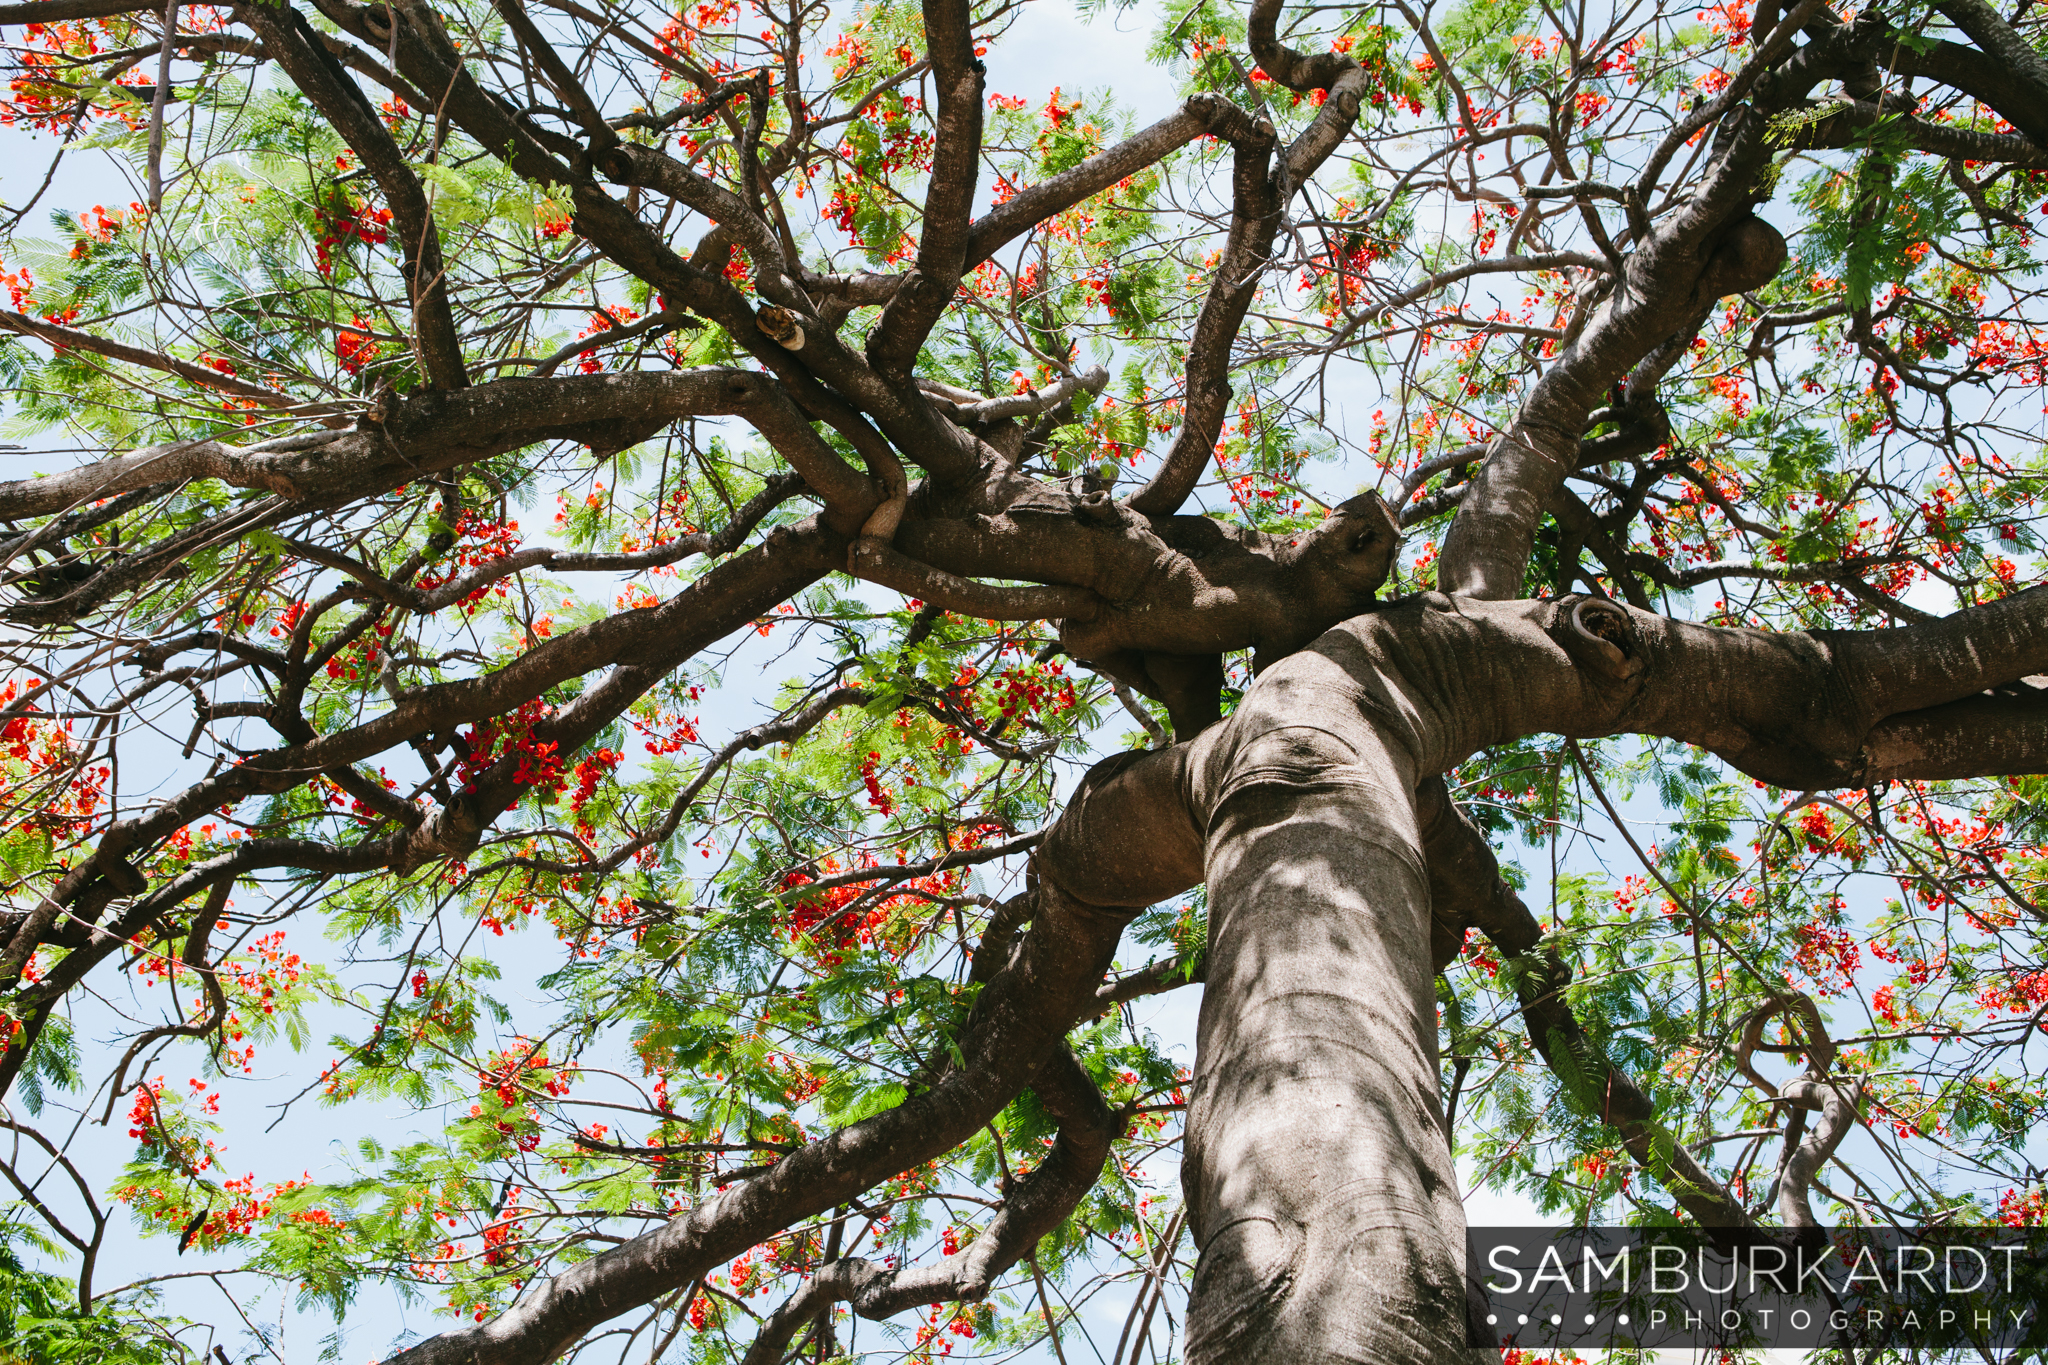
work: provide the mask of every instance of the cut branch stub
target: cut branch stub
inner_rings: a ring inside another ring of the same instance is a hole
[[[1600,598],[1580,598],[1559,602],[1561,624],[1555,631],[1574,661],[1613,682],[1624,683],[1640,674],[1644,667],[1639,645],[1634,641],[1626,612]]]
[[[791,351],[801,351],[805,343],[805,335],[798,315],[788,309],[773,305],[761,305],[756,312],[757,324],[761,330],[780,345]]]
[[[1751,214],[1737,219],[1726,229],[1709,254],[1699,287],[1699,297],[1703,303],[1710,303],[1720,298],[1761,288],[1775,278],[1788,260],[1788,248],[1784,237],[1768,223]]]

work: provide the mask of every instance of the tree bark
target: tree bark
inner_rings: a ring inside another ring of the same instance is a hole
[[[1200,1258],[1189,1307],[1189,1364],[1346,1360],[1396,1365],[1464,1359],[1463,1213],[1440,1103],[1429,887],[1413,795],[1416,757],[1371,714],[1349,669],[1314,649],[1276,667],[1248,699],[1199,773],[1197,802],[1207,813],[1211,927],[1182,1178]]]
[[[1427,594],[1348,621],[1266,672],[1235,715],[1188,747],[1186,798],[1205,839],[1211,927],[1182,1178],[1200,1258],[1190,1298],[1189,1365],[1265,1362],[1447,1362],[1467,1359],[1462,1209],[1440,1102],[1430,876],[1414,792],[1482,747],[1543,730],[1585,737],[1628,729],[1698,742],[1758,775],[1850,782],[1902,755],[1886,718],[1976,704],[1974,694],[2048,665],[2048,627],[2039,590],[1920,627],[1862,635],[1782,635],[1692,627],[1595,599],[1490,604]],[[1678,1191],[1697,1210],[1725,1192]],[[2038,725],[2038,709],[2024,706],[2018,725]]]

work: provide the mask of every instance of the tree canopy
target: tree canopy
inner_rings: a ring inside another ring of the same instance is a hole
[[[1177,108],[1131,108],[1112,90],[1013,94],[1004,54],[1022,3],[307,0],[18,0],[0,5],[9,145],[49,156],[0,209],[0,364],[12,469],[0,488],[0,1125],[14,1202],[0,1230],[0,1312],[32,1315],[54,1358],[197,1359],[234,1330],[177,1295],[94,1276],[110,1240],[219,1257],[333,1313],[393,1288],[445,1319],[400,1360],[786,1361],[1076,1351],[1094,1293],[1130,1303],[1101,1359],[1230,1359],[1187,1333],[1202,1201],[1171,1192],[1192,1077],[1130,1010],[1144,996],[1208,990],[1203,1029],[1228,1031],[1234,992],[1212,978],[1205,867],[1235,867],[1207,764],[1324,658],[1404,682],[1383,692],[1445,755],[1403,779],[1430,896],[1438,1116],[1465,1173],[1570,1218],[1733,1223],[2048,1221],[2037,1121],[2048,989],[2048,608],[2040,581],[2048,402],[2048,13],[1969,1],[1561,7],[1529,0],[1284,8],[1275,0],[1100,9],[1182,88]],[[271,1159],[236,1106],[282,1072],[290,1105],[384,1114],[344,1170]],[[90,159],[108,189],[92,207],[50,202]]]

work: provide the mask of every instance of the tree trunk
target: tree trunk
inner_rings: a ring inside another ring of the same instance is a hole
[[[1361,686],[1328,655],[1310,650],[1269,671],[1195,772],[1196,805],[1208,811],[1207,873],[1211,927],[1183,1179],[1201,1257],[1191,1296],[1187,1358],[1192,1365],[1351,1360],[1393,1365],[1466,1359],[1462,1209],[1441,1112],[1428,886],[1412,794],[1418,777],[1413,754],[1370,719]]]
[[[1700,629],[1590,598],[1493,604],[1424,593],[1347,621],[1265,671],[1233,717],[1148,769],[1146,788],[1173,786],[1205,840],[1211,930],[1182,1176],[1200,1256],[1189,1305],[1189,1365],[1357,1361],[1385,1365],[1468,1360],[1462,1210],[1440,1105],[1429,883],[1414,791],[1483,747],[1541,730],[1584,738],[1627,730],[1697,742],[1750,773],[1789,785],[1855,785],[1888,777],[1885,717],[1905,712],[1942,731],[1978,721],[1979,691],[2041,669],[2048,654],[2036,593],[2016,596],[1923,627],[1859,636]],[[1146,830],[1178,828],[1152,804],[1076,796]]]

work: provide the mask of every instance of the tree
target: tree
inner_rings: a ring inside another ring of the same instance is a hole
[[[9,4],[12,126],[126,155],[139,197],[6,242],[13,420],[78,446],[72,467],[0,485],[7,565],[5,1044],[0,1079],[35,1112],[82,1077],[70,1017],[124,970],[162,988],[90,1098],[103,1121],[125,1103],[138,1154],[112,1192],[150,1226],[345,1303],[370,1278],[406,1281],[470,1319],[391,1357],[408,1363],[552,1360],[615,1320],[756,1364],[834,1355],[846,1320],[921,1311],[912,1352],[1059,1329],[1046,1272],[1127,1254],[1156,1298],[1185,1227],[1199,1253],[1183,1334],[1189,1361],[1463,1358],[1462,1214],[1449,1134],[1553,1201],[1719,1225],[1814,1222],[1813,1196],[1879,1221],[1990,1216],[1989,1194],[1844,1162],[1923,1138],[2037,1218],[2027,1051],[2048,1003],[2039,932],[2048,596],[2021,586],[2044,469],[2038,413],[2048,376],[2032,216],[2048,210],[2048,21],[1983,5],[1559,9],[1516,1],[1350,12],[1172,3],[1153,45],[1189,87],[1181,107],[1133,131],[1101,100],[1004,96],[1000,40],[1016,7],[716,1],[680,11],[600,0],[205,5],[24,0]],[[210,1106],[315,1001],[356,1018],[309,1092],[454,1109],[441,1140],[366,1148],[355,1182],[227,1180]],[[1493,845],[1518,832],[1540,847],[1602,810],[1631,845],[1610,788],[1653,784],[1676,816],[1619,890],[1556,874],[1547,920],[1525,906]],[[700,737],[701,694],[735,640],[803,629],[829,666],[752,729]],[[491,1020],[493,962],[474,940],[533,919],[567,941],[554,1019]],[[1200,980],[1205,994],[1192,1082],[1122,1024],[1119,1004]],[[1128,1171],[1185,1106],[1184,1212],[1147,1221]],[[1141,727],[1057,804],[1054,761],[1098,742],[1113,704]],[[106,1221],[74,1166],[92,1232],[23,1195],[90,1273]],[[183,1039],[219,1078],[185,1095],[149,1072]],[[348,944],[342,966],[291,949],[285,931],[316,915]],[[997,900],[968,876],[1029,851],[1029,885]],[[1036,1307],[977,1306],[1014,1272]],[[1850,904],[1856,875],[1897,883],[1891,902]],[[1323,506],[1319,457],[1362,491]],[[1112,967],[1132,926],[1157,960]]]

